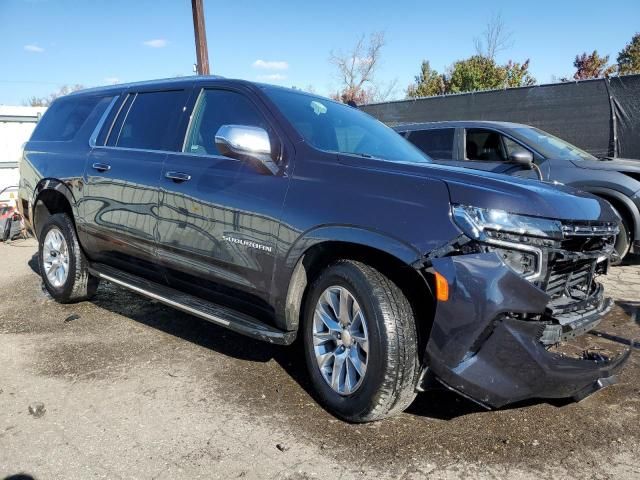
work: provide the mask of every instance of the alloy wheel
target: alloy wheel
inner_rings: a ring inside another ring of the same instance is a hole
[[[43,245],[43,265],[44,271],[48,280],[51,285],[57,288],[64,286],[68,277],[69,267],[69,251],[67,243],[61,231],[57,228],[52,228],[46,235]]]
[[[353,394],[361,385],[366,373],[369,351],[369,347],[367,325],[364,313],[354,296],[347,288],[340,286],[331,286],[321,294],[315,308],[313,322],[313,342],[315,357],[322,376],[329,386],[337,393],[344,396]]]

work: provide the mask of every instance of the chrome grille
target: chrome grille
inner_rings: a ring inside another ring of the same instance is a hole
[[[606,236],[617,235],[619,232],[619,228],[614,222],[606,222],[604,223],[590,224],[586,223],[582,224],[580,223],[563,223],[562,228],[563,234],[568,237],[573,236]]]

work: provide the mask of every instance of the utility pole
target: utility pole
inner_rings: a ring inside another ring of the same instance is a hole
[[[210,75],[205,23],[203,8],[203,0],[191,0],[193,17],[196,50],[197,62],[197,73],[200,75]]]

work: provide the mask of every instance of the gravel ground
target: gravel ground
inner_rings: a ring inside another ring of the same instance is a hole
[[[316,404],[310,393],[299,347],[283,348],[253,341],[104,283],[93,302],[59,306],[44,293],[36,272],[35,240],[0,244],[0,290],[5,293],[0,309],[0,478],[23,473],[36,479],[143,478],[377,478],[381,479],[456,478],[640,478],[640,362],[634,354],[618,383],[580,402],[535,402],[488,413],[452,393],[434,392],[420,395],[406,414],[374,424],[350,425],[335,419]],[[640,261],[613,268],[605,284],[618,304],[600,328],[621,340],[640,339]],[[591,335],[582,339],[588,348],[599,348],[605,340]]]

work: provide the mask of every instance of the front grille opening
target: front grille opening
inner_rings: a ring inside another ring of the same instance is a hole
[[[617,224],[610,222],[579,222],[577,223],[564,223],[562,227],[563,231],[563,237],[554,253],[550,251],[547,274],[540,287],[550,295],[552,300],[562,297],[578,300],[586,298],[594,292],[597,287],[594,278],[601,273],[605,273],[607,262],[598,262],[598,257],[609,255],[613,248],[618,230]]]
[[[595,259],[578,260],[558,261],[552,263],[549,270],[545,284],[544,290],[554,299],[558,298],[564,295],[575,298],[583,298],[587,296],[592,292],[596,261]]]
[[[586,252],[601,251],[606,249],[609,247],[614,245],[615,241],[615,235],[610,235],[608,236],[572,236],[567,238],[561,242],[561,248],[571,252]]]

